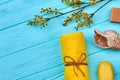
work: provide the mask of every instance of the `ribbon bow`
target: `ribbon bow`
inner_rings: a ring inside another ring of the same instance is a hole
[[[76,62],[72,57],[69,56],[66,56],[64,57],[65,66],[73,66],[73,70],[76,76],[78,76],[78,74],[76,73],[75,68],[81,72],[83,76],[85,77],[85,75],[84,72],[80,69],[80,67],[79,67],[80,65],[88,65],[87,63],[84,63],[85,59],[86,59],[86,54],[85,53],[82,53]],[[72,61],[68,61],[66,59],[71,59]],[[83,56],[84,56],[84,57]],[[83,57],[83,58],[82,57]]]

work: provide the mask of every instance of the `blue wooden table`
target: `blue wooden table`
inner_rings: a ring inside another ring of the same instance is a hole
[[[75,32],[74,26],[76,25],[72,24],[71,24],[67,27],[63,27],[62,23],[66,16],[62,16],[58,18],[51,20],[48,27],[41,29],[39,28],[41,27],[32,27],[28,25],[26,25],[28,21],[29,20],[34,18],[34,14],[40,13],[40,8],[50,7],[50,6],[54,8],[57,7],[62,12],[68,11],[72,9],[72,8],[67,6],[60,1],[62,0],[9,0],[1,0],[0,3],[0,80],[64,80],[64,65],[62,59],[62,55],[60,43],[59,39],[61,35],[62,35],[66,33]],[[97,71],[98,65],[100,62],[105,60],[110,61],[113,66],[115,74],[115,80],[120,80],[120,51],[109,49],[103,49],[97,46],[96,45],[93,38],[94,36],[94,31],[92,31],[96,28],[100,30],[101,31],[109,30],[110,29],[118,31],[120,34],[120,23],[114,23],[110,22],[110,16],[111,8],[114,7],[120,7],[120,0],[114,0],[102,8],[99,12],[97,12],[93,18],[94,22],[94,23],[90,28],[84,27],[86,28],[81,28],[79,31],[83,32],[85,36],[86,43],[88,55],[89,72],[91,80],[98,80]],[[86,12],[92,13],[104,3],[107,1],[107,0],[98,4],[85,9]]]

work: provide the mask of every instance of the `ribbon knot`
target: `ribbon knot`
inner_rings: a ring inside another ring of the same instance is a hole
[[[76,73],[75,68],[81,72],[84,77],[85,77],[85,74],[84,73],[79,66],[82,65],[88,65],[88,64],[84,62],[86,58],[86,54],[84,53],[82,53],[79,57],[77,61],[75,61],[72,57],[68,56],[65,56],[64,58],[65,66],[73,66],[73,70],[76,76],[78,76],[77,71]],[[73,61],[68,61],[65,59],[69,59]],[[82,57],[83,57],[83,58],[82,59]]]

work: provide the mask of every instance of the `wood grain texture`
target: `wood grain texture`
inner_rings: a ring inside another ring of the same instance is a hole
[[[50,0],[52,1],[46,0],[36,0],[38,1],[32,0],[4,0],[0,1],[0,80],[64,80],[64,66],[61,55],[61,48],[60,44],[59,39],[60,36],[66,33],[75,32],[74,25],[75,24],[71,24],[67,27],[63,27],[62,25],[63,21],[66,16],[62,16],[56,19],[51,20],[48,27],[41,29],[40,29],[38,25],[37,27],[33,27],[26,25],[28,20],[33,18],[35,14],[40,12],[40,8],[43,7],[48,7],[50,6],[54,8],[57,7],[59,8],[61,12],[68,11],[72,9],[73,8],[68,7],[59,0]],[[120,7],[120,1],[118,0],[114,0],[104,7],[93,17],[94,23],[90,28],[85,27],[78,30],[84,32],[87,47],[88,57],[89,71],[91,80],[98,80],[97,73],[98,64],[102,61],[107,60],[111,62],[114,68],[115,72],[115,80],[119,80],[120,78],[120,68],[119,70],[120,64],[120,59],[119,61],[120,55],[120,51],[108,49],[103,49],[97,46],[96,45],[93,39],[94,34],[93,30],[96,28],[101,30],[102,31],[108,30],[111,29],[118,31],[120,34],[120,23],[111,23],[110,20],[110,16],[111,8],[114,7]],[[92,13],[93,12],[106,1],[103,1],[103,2],[85,9],[85,11]]]

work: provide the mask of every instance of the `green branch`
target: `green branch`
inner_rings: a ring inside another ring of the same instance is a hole
[[[74,28],[77,30],[81,27],[86,26],[90,27],[90,26],[93,22],[92,17],[102,8],[111,1],[113,0],[110,0],[108,1],[100,7],[94,12],[91,14],[89,14],[82,11],[87,7],[91,6],[92,5],[100,2],[104,0],[96,0],[98,1],[94,0],[89,0],[91,1],[87,3],[79,1],[80,0],[74,0],[76,1],[72,0],[74,1],[70,4],[72,5],[75,6],[73,5],[88,4],[82,7],[77,7],[77,8],[63,13],[58,11],[58,10],[56,7],[55,9],[47,8],[43,9],[42,7],[41,12],[42,13],[43,13],[55,15],[55,16],[47,18],[43,18],[43,17],[39,15],[35,15],[35,18],[34,19],[29,21],[28,24],[29,25],[35,25],[33,26],[39,25],[42,27],[40,28],[47,26],[48,26],[48,21],[53,20],[51,19],[57,18],[61,16],[65,15],[69,13],[73,13],[72,14],[69,18],[69,15],[64,21],[63,25],[66,26],[70,23],[72,22],[76,22],[77,24],[78,25]],[[64,0],[63,2],[69,5],[70,1],[69,3],[69,0]]]

